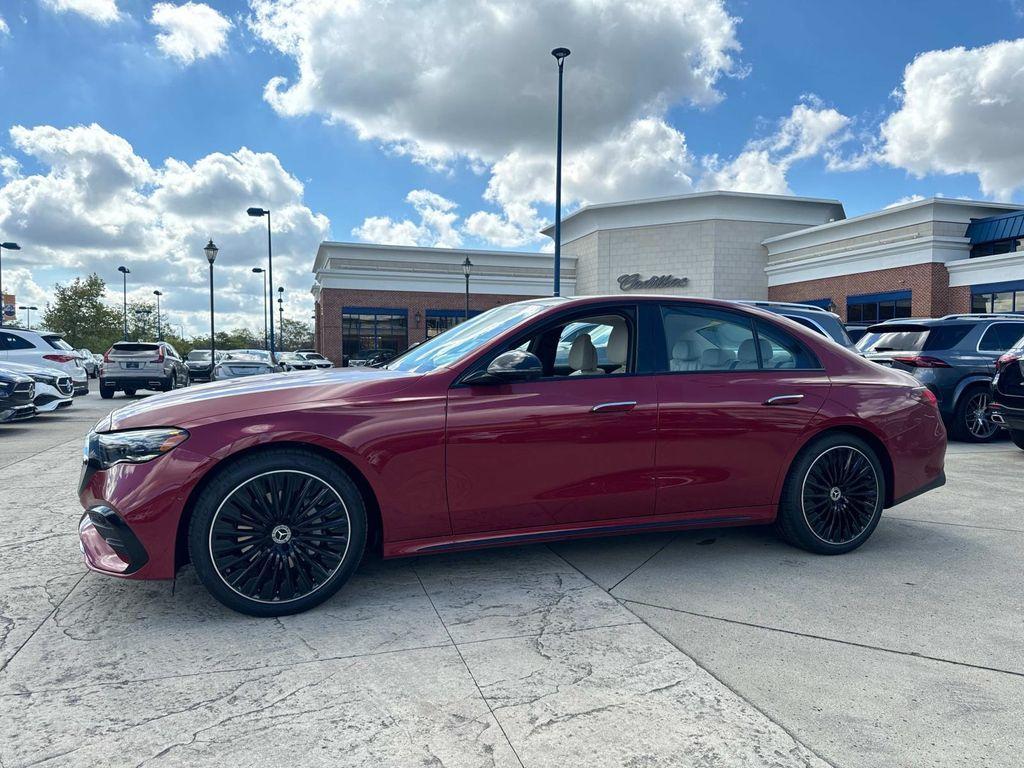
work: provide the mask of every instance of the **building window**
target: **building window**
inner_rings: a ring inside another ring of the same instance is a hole
[[[342,354],[350,358],[359,358],[370,352],[378,350],[389,351],[396,354],[405,350],[408,346],[408,311],[403,308],[344,307],[342,313]]]
[[[856,323],[874,323],[897,318],[906,318],[911,316],[911,291],[902,291],[882,294],[875,294],[847,297],[847,322]]]
[[[465,318],[465,310],[444,310],[428,309],[426,312],[426,335],[428,339],[438,335],[443,332],[463,322]],[[479,311],[472,311],[468,314],[473,317],[479,314]]]
[[[1020,238],[1010,238],[1001,240],[979,243],[973,246],[970,253],[970,257],[974,258],[1008,253],[1020,251],[1024,251],[1024,239]]]
[[[992,284],[972,286],[972,294],[971,311],[975,313],[1024,313],[1024,282],[1020,281],[1009,283]]]

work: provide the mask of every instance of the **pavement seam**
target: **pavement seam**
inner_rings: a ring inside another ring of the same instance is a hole
[[[833,762],[805,742],[786,726],[777,720],[736,689],[698,661],[695,657],[656,629],[629,608],[625,601],[614,596],[609,590],[605,590],[607,594],[652,631],[689,659],[700,669],[742,701],[790,737],[794,743],[801,746],[828,766],[836,766]],[[553,550],[549,545],[545,545],[552,553],[559,557],[578,572],[585,578],[592,581],[589,576],[564,557]]]
[[[606,590],[609,593],[646,565],[679,537],[679,533],[673,535],[660,547],[653,553],[614,584]],[[562,558],[568,562],[567,558]]]
[[[932,661],[969,668],[1020,677],[1024,677],[1024,672],[991,667],[908,651],[902,651],[890,648],[807,633],[705,614],[678,608],[663,606],[632,599],[615,597],[622,604],[630,603],[637,605],[684,614],[696,617],[805,638],[823,641],[919,659]]]
[[[69,445],[77,442],[81,442],[83,438],[78,437],[55,444],[17,460],[9,464],[6,464],[0,467],[0,473],[18,464],[29,460],[49,451]]]
[[[464,657],[458,643],[456,643],[427,590],[414,564],[412,570],[416,577],[424,594],[428,600],[438,619],[444,629],[478,692],[481,699],[485,704],[494,721],[499,728],[509,747],[521,767],[525,768],[522,760],[491,705],[489,700],[483,692],[476,678]]]
[[[1024,529],[989,526],[985,526],[951,522],[928,520],[915,518],[905,517],[897,515],[886,514],[885,517],[892,520],[921,523],[926,524],[942,525],[975,529],[1017,533],[1024,533]]]
[[[78,587],[88,574],[84,572],[82,575],[60,600],[56,604],[51,611],[33,630],[29,636],[0,667],[0,673],[7,669],[23,648],[25,648],[43,626],[53,617],[62,605]]]

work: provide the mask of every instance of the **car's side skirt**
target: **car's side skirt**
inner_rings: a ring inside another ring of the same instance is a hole
[[[548,526],[536,528],[460,534],[456,536],[437,537],[384,543],[382,555],[386,558],[421,555],[461,550],[530,544],[581,538],[688,529],[766,524],[774,521],[778,509],[773,505],[760,506],[671,515],[649,516],[615,519],[579,526]]]

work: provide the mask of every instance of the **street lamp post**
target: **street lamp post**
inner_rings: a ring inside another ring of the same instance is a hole
[[[20,250],[20,246],[16,243],[12,242],[4,242],[0,244],[0,326],[2,326],[4,317],[3,294],[2,285],[3,287],[2,272],[2,254],[4,249],[11,250]]]
[[[127,316],[126,284],[127,275],[131,272],[128,268],[122,265],[118,267],[118,271],[122,273],[123,279],[123,340],[128,341]]]
[[[469,320],[470,304],[470,293],[469,289],[470,277],[473,265],[469,257],[467,256],[462,264],[465,280],[465,320]]]
[[[284,290],[283,286],[279,286],[277,290],[278,292],[278,298],[277,300],[278,304],[280,321],[279,325],[280,331],[280,339],[282,350],[284,346],[284,340],[283,336],[284,332],[283,303],[283,294]]]
[[[158,290],[154,290],[152,295],[156,296],[156,306],[157,328],[157,337],[158,341],[162,341],[162,334],[160,310],[160,299],[163,294]]]
[[[564,59],[571,53],[568,48],[560,47],[552,50],[552,55],[556,58],[558,69],[557,122],[556,139],[556,177],[554,245],[554,285],[553,296],[560,296],[560,258],[561,244],[560,231],[561,209],[561,176],[562,154],[562,114],[563,92],[563,71]]]
[[[268,262],[268,275],[269,289],[272,295],[273,289],[272,255],[271,220],[271,210],[257,207],[251,207],[247,209],[248,216],[259,217],[266,216],[267,222]],[[275,348],[274,325],[273,313],[270,311],[269,322],[269,342],[271,362],[275,364]]]
[[[38,307],[34,306],[28,306],[22,305],[17,308],[21,310],[25,310],[26,314],[26,329],[31,331],[30,318],[30,312],[38,310]]]
[[[264,341],[265,349],[269,349],[268,342],[268,307],[266,270],[255,266],[251,271],[256,274],[263,274],[263,293],[264,315]]]
[[[210,356],[210,365],[211,363],[210,376],[212,382],[216,366],[215,357],[215,336],[214,313],[214,291],[213,270],[214,262],[219,250],[210,237],[208,244],[204,249],[209,265],[210,301],[210,329],[211,333]]]

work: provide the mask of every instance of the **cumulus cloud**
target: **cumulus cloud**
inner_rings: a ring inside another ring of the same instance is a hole
[[[167,56],[186,66],[200,59],[221,54],[225,50],[228,32],[232,25],[230,21],[211,7],[203,3],[187,2],[179,6],[168,2],[160,2],[153,6],[150,23],[162,30],[155,38],[158,48]]]
[[[8,25],[4,18],[0,15],[0,38],[5,37],[10,35],[10,30]]]
[[[225,326],[259,324],[251,308],[261,307],[262,282],[255,282],[250,267],[265,265],[265,221],[246,216],[246,208],[255,204],[273,211],[276,283],[286,286],[286,314],[305,318],[311,313],[309,263],[318,244],[327,234],[329,221],[303,204],[303,184],[283,168],[275,155],[241,148],[231,153],[213,153],[191,163],[171,158],[156,166],[138,155],[127,140],[94,125],[65,128],[46,126],[11,128],[13,148],[45,168],[44,172],[12,176],[0,189],[0,230],[24,248],[5,259],[5,286],[30,295],[34,289],[19,278],[18,267],[31,267],[45,294],[60,276],[96,272],[111,282],[118,277],[115,266],[124,263],[132,270],[128,291],[136,298],[149,301],[153,288],[163,289],[172,320],[197,333],[207,322],[207,264],[201,248],[211,236],[222,250],[217,260],[218,314]]]
[[[989,196],[1007,198],[1024,185],[1024,65],[1024,39],[999,42],[972,49],[959,47],[920,54],[906,68],[897,95],[900,107],[882,123],[878,159],[920,177],[930,173],[968,173],[977,175],[982,191]]]
[[[907,204],[920,201],[926,199],[921,194],[910,194],[902,197],[885,206],[885,209],[889,209],[901,206]]]
[[[419,218],[419,222],[408,219],[395,220],[385,216],[368,217],[357,227],[351,233],[362,241],[393,245],[445,247],[453,248],[461,245],[462,239],[454,225],[457,219],[456,204],[440,195],[424,189],[410,190],[405,201],[412,205]]]
[[[86,17],[101,24],[108,24],[121,19],[121,13],[118,8],[115,0],[41,0],[42,4],[55,12],[60,13],[72,12]]]

